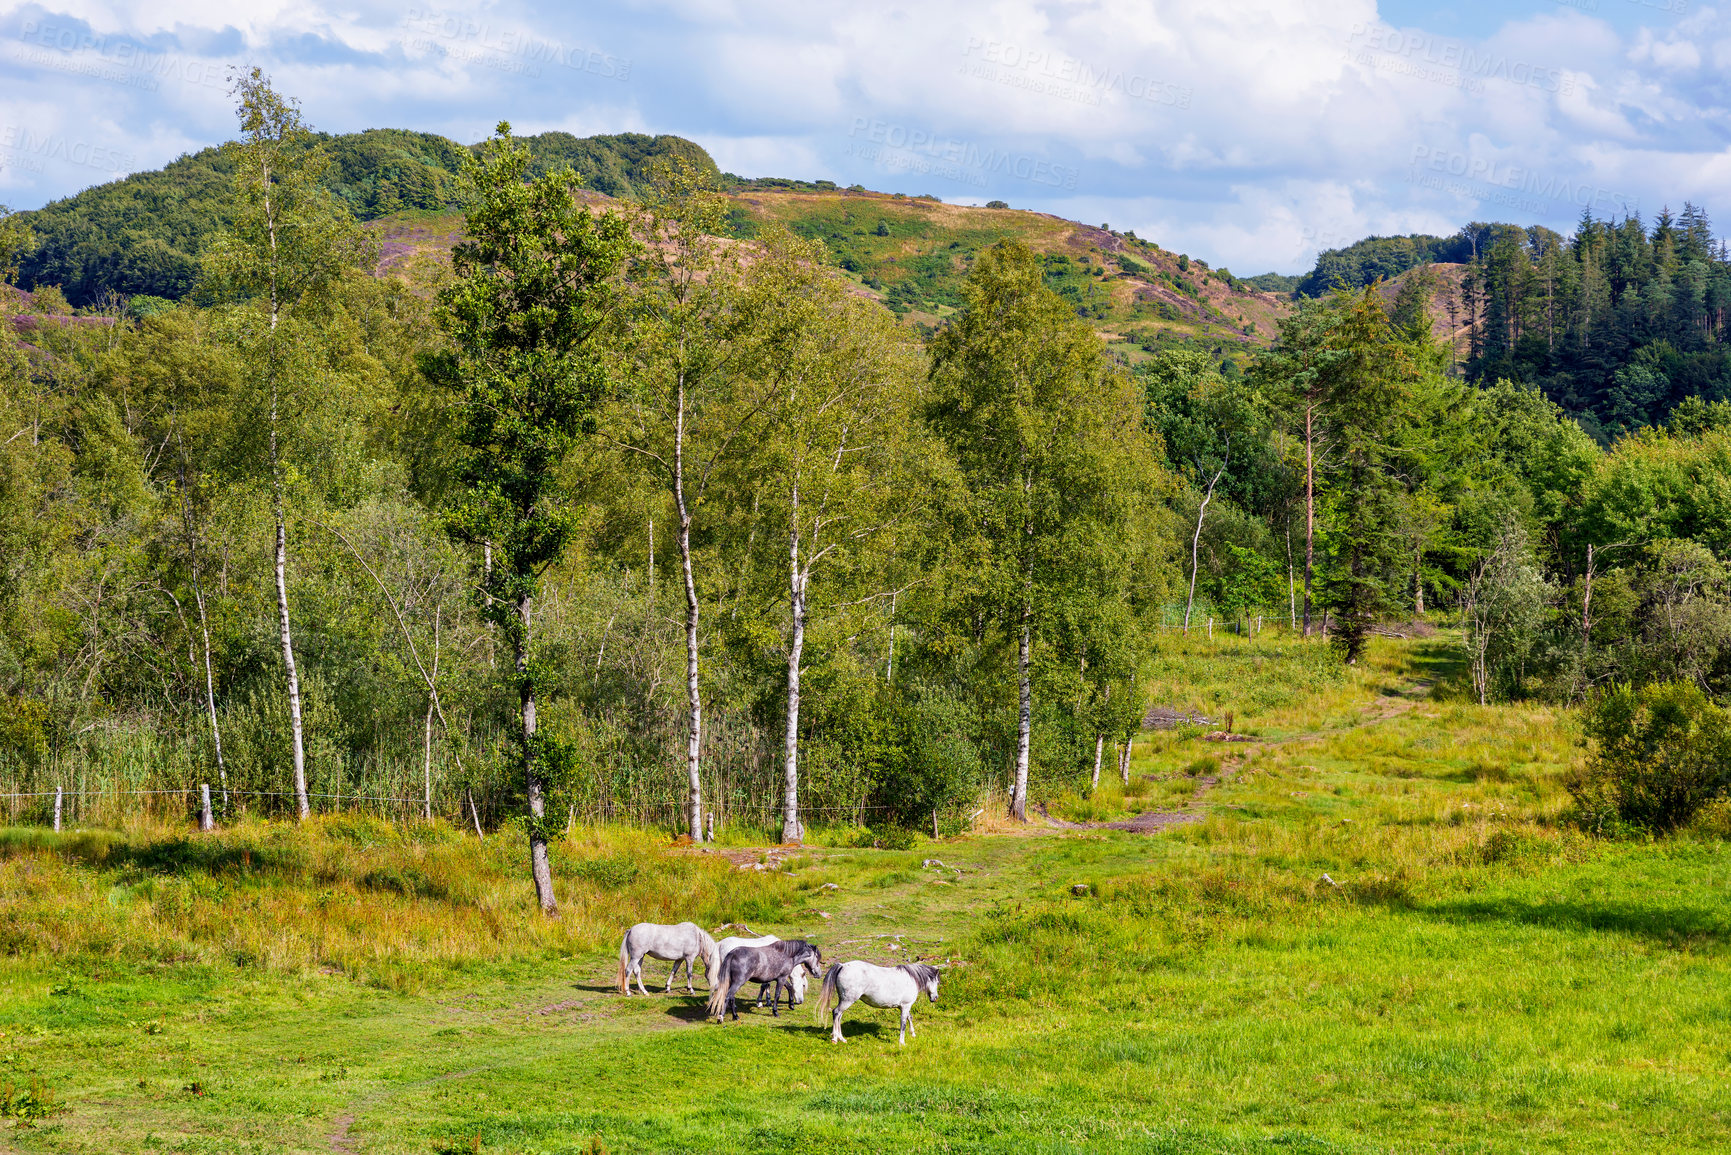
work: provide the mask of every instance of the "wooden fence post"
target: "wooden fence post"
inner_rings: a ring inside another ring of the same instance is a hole
[[[62,821],[63,787],[57,786],[55,796],[53,815],[53,830],[57,833],[61,831]]]
[[[201,802],[200,825],[201,831],[208,832],[214,830],[214,824],[211,799],[210,787],[207,783],[201,785]]]

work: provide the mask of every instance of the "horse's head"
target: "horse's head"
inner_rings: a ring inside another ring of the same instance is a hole
[[[928,966],[925,969],[926,973],[923,977],[921,987],[927,995],[930,1002],[934,1004],[938,1001],[938,991],[941,974],[936,968]]]
[[[807,976],[805,967],[796,967],[791,973],[788,980],[792,989],[791,999],[794,1005],[802,1005],[805,1000],[807,985]]]

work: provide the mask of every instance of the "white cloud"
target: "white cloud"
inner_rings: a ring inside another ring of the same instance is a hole
[[[703,141],[730,171],[833,179],[975,201],[994,198],[1121,226],[1244,272],[1304,267],[1325,235],[1342,243],[1369,232],[1447,231],[1474,214],[1568,226],[1583,195],[1627,195],[1648,206],[1724,187],[1731,29],[1713,8],[1626,35],[1594,15],[1568,10],[1514,18],[1483,40],[1460,40],[1382,22],[1370,0],[875,0],[835,7],[798,0],[645,0],[557,12],[516,1],[438,4],[281,0],[245,7],[200,0],[140,4],[38,0],[0,15],[0,105],[29,132],[99,140],[146,168],[231,134],[233,121],[222,86],[115,65],[112,51],[34,45],[21,29],[53,22],[218,73],[228,63],[257,62],[303,101],[310,122],[336,132],[388,124],[478,140],[501,117],[523,130],[675,132]],[[40,203],[105,175],[44,156],[38,169],[0,168],[0,180],[14,204]],[[861,123],[894,126],[905,143],[899,151],[862,149]]]

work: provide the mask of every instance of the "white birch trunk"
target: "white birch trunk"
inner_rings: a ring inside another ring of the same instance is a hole
[[[1011,812],[1013,818],[1026,822],[1031,729],[1031,687],[1030,668],[1031,646],[1031,608],[1024,602],[1018,649],[1019,714],[1016,760]]]
[[[530,833],[531,870],[538,903],[545,914],[556,915],[557,909],[551,875],[547,841],[544,827],[545,809],[544,790],[536,757],[535,743],[537,728],[536,697],[529,669],[529,654],[531,642],[532,606],[530,597],[521,596],[518,603],[519,622],[516,632],[516,671],[518,676],[526,793],[532,819]]]
[[[1303,635],[1307,638],[1311,633],[1312,611],[1312,582],[1314,559],[1314,533],[1315,509],[1313,440],[1314,436],[1314,406],[1307,406],[1305,416],[1305,476],[1306,510],[1305,549],[1303,584]]]
[[[674,493],[679,521],[678,541],[686,600],[686,675],[689,723],[687,747],[687,764],[689,799],[689,834],[693,842],[703,842],[701,778],[700,771],[702,720],[699,674],[699,603],[695,589],[690,537],[692,519],[685,495],[683,465],[685,410],[685,387],[682,373],[678,385],[675,437]]]
[[[433,700],[430,696],[424,720],[423,747],[423,777],[424,781],[423,818],[430,823],[432,819],[431,752],[432,726],[434,711]]]
[[[784,739],[784,807],[782,841],[788,843],[799,842],[803,836],[798,811],[798,720],[800,701],[800,673],[806,617],[806,592],[809,576],[800,569],[799,488],[796,480],[790,495],[790,592],[791,632],[788,656],[785,734]]]
[[[214,700],[214,681],[207,613],[196,561],[193,562],[192,571],[196,607],[198,612],[203,652],[203,664],[206,687],[207,715],[212,737],[215,760],[219,771],[219,781],[223,808],[226,814],[229,806],[229,794],[217,712]]]
[[[1104,733],[1096,733],[1096,746],[1094,758],[1091,785],[1091,791],[1098,791],[1104,746]]]
[[[292,743],[293,783],[299,819],[305,820],[311,816],[305,766],[301,694],[293,647],[286,587],[286,536],[283,513],[279,504],[276,523],[274,568],[280,639],[287,677]]]

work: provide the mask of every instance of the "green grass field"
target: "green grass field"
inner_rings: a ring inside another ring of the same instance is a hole
[[[161,830],[0,834],[0,1102],[28,1117],[0,1122],[0,1150],[62,1152],[1125,1151],[1724,1151],[1731,1145],[1731,855],[1712,821],[1664,842],[1594,842],[1565,825],[1562,777],[1579,754],[1572,716],[1551,707],[1476,707],[1460,699],[1445,641],[1381,642],[1366,666],[1343,673],[1292,641],[1169,642],[1154,684],[1155,701],[1234,714],[1254,743],[1214,743],[1180,730],[1137,742],[1132,789],[1050,800],[1054,816],[1100,821],[1158,806],[1196,815],[1158,834],[1003,827],[906,851],[811,848],[773,871],[738,870],[721,855],[671,851],[662,835],[584,830],[556,850],[563,918],[533,919],[514,841],[333,818],[301,830],[255,825],[208,836]],[[855,1008],[840,1048],[807,1008],[705,1025],[699,994],[624,999],[613,990],[618,932],[631,920],[687,918],[815,939],[835,958],[948,960],[940,1003],[915,1009],[916,1039],[897,1047],[894,1013]]]

